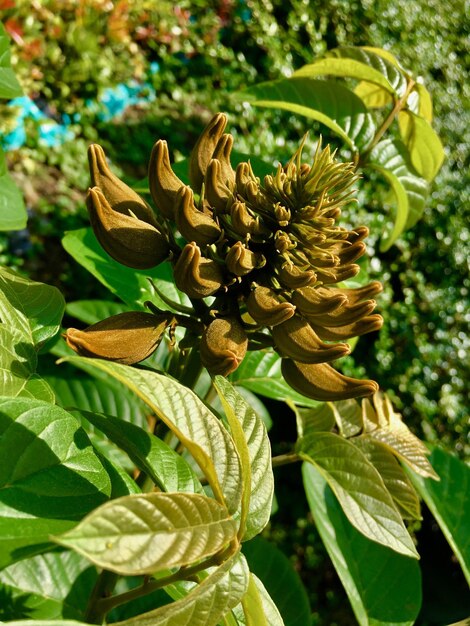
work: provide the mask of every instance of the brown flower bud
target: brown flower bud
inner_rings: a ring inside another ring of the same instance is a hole
[[[294,265],[290,265],[285,263],[278,267],[277,268],[277,274],[281,284],[288,289],[294,290],[311,285],[311,284],[316,282],[317,278],[316,273],[311,270],[302,271]]]
[[[243,328],[237,319],[229,317],[227,318],[216,318],[205,328],[201,340],[200,348],[201,362],[207,369],[211,375],[219,375],[226,376],[235,370],[241,363],[246,353],[248,345],[248,341],[247,336]]]
[[[176,209],[175,214],[176,222],[178,229],[184,238],[188,241],[194,241],[201,246],[215,242],[221,235],[221,229],[212,217],[201,211],[195,206],[193,193],[190,187],[184,185],[178,192],[175,203]]]
[[[86,202],[93,230],[101,246],[112,258],[122,264],[135,269],[148,269],[156,266],[166,259],[169,253],[168,243],[164,235],[153,225],[135,217],[127,215],[113,209],[100,189],[96,187],[88,191]]]
[[[280,300],[273,290],[264,286],[256,285],[246,300],[246,305],[248,312],[257,323],[264,326],[275,326],[284,322],[293,316],[295,312],[295,307],[289,302]]]
[[[330,269],[326,268],[321,268],[315,267],[315,270],[319,281],[320,281],[324,284],[331,284],[341,282],[354,277],[360,272],[360,266],[356,264],[351,264],[349,265],[341,266]]]
[[[68,329],[65,338],[68,345],[80,355],[90,357],[100,358],[124,364],[132,364],[140,362],[150,356],[158,346],[165,330],[174,318],[170,313],[156,315],[142,312],[125,312],[113,316],[90,326],[82,331],[72,328]]]
[[[344,376],[326,363],[318,364],[306,364],[297,362],[290,359],[282,359],[281,370],[286,381],[296,391],[308,397],[322,402],[333,401],[372,395],[378,390],[377,382],[370,380],[359,380]]]
[[[338,288],[330,287],[324,289],[332,294],[343,294],[351,305],[372,297],[382,292],[383,288],[382,284],[378,281],[374,281],[366,285],[357,289]]]
[[[257,235],[268,234],[269,230],[263,226],[258,216],[254,217],[243,202],[236,201],[231,205],[230,209],[231,223],[233,228],[238,235],[245,237],[248,235],[256,237]]]
[[[196,193],[200,193],[208,165],[212,157],[217,144],[223,133],[227,122],[226,116],[221,113],[217,113],[210,121],[200,136],[190,155],[189,168],[189,176],[191,185]]]
[[[151,208],[136,192],[118,178],[109,168],[103,148],[97,144],[91,144],[88,150],[88,155],[92,187],[98,187],[101,192],[104,196],[114,212],[129,216],[134,216],[138,219],[157,228],[158,224]]]
[[[222,182],[230,188],[235,184],[235,173],[231,165],[230,156],[233,145],[233,137],[229,134],[223,134],[219,140],[213,153],[212,158],[218,160],[221,165],[221,173],[220,175]]]
[[[353,323],[344,326],[328,327],[320,325],[316,325],[313,321],[309,321],[312,327],[321,339],[328,341],[338,341],[345,340],[379,330],[383,324],[383,319],[381,315],[376,314],[364,317]]]
[[[251,272],[252,270],[260,268],[264,266],[266,261],[262,254],[253,252],[240,242],[236,242],[230,249],[226,256],[225,260],[226,266],[229,271],[237,276],[243,276]]]
[[[295,315],[288,320],[272,328],[271,333],[278,351],[283,356],[304,363],[321,363],[331,361],[344,356],[350,353],[350,347],[346,344],[329,344],[323,343],[310,325],[307,320],[298,315]]]
[[[310,314],[321,314],[331,312],[337,309],[343,305],[348,301],[347,296],[342,293],[342,290],[333,290],[329,288],[307,286],[294,291],[292,297],[292,302],[298,307],[302,314],[307,316]]]
[[[376,304],[375,300],[368,300],[351,305],[348,302],[337,308],[332,311],[322,313],[318,312],[305,314],[309,321],[316,326],[320,325],[330,327],[336,327],[349,325],[354,323],[361,319],[370,315],[375,308]]]
[[[166,141],[160,140],[154,144],[150,158],[148,175],[149,183],[149,187],[154,203],[158,210],[165,218],[175,220],[175,205],[177,193],[184,185],[180,179],[175,175],[171,167],[168,148]]]
[[[216,261],[202,257],[200,249],[195,242],[191,242],[184,247],[174,267],[174,278],[177,287],[191,298],[199,299],[213,295],[217,291],[223,286],[223,277],[221,269]]]
[[[223,181],[222,174],[222,167],[219,161],[213,158],[209,163],[206,170],[206,174],[204,182],[204,190],[205,198],[213,209],[219,213],[224,213],[228,211],[228,203],[232,196],[231,191]]]

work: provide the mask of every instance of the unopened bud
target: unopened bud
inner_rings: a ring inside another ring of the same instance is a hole
[[[226,376],[235,370],[240,364],[245,356],[248,345],[248,341],[246,333],[238,320],[230,318],[216,318],[206,327],[202,335],[200,347],[201,361],[211,375],[218,375]]]
[[[273,290],[264,286],[256,285],[246,300],[246,305],[248,312],[257,323],[264,326],[275,326],[284,322],[293,316],[295,312],[295,307],[289,302],[280,300]]]
[[[223,277],[221,269],[219,265],[216,261],[202,257],[200,249],[195,242],[191,242],[184,247],[174,267],[174,278],[177,287],[191,298],[199,299],[213,295],[217,291],[223,286]]]
[[[265,265],[266,261],[263,255],[254,252],[249,249],[240,242],[236,242],[230,249],[225,259],[227,269],[237,276],[243,276],[251,272],[252,270],[261,268]]]
[[[210,121],[200,136],[190,156],[189,167],[189,176],[192,187],[196,193],[200,193],[208,165],[212,157],[217,144],[223,133],[227,122],[226,116],[221,113],[217,113]]]
[[[158,140],[153,147],[150,159],[148,175],[149,187],[154,203],[158,210],[165,218],[175,220],[175,205],[177,193],[184,185],[180,179],[175,175],[171,167],[168,148],[166,141]]]
[[[195,206],[193,193],[190,187],[184,185],[178,192],[176,200],[176,222],[178,229],[184,238],[188,241],[194,241],[201,246],[215,242],[221,235],[221,229],[211,216],[201,211]]]

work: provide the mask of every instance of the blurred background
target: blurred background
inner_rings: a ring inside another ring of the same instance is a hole
[[[388,251],[380,253],[377,246],[389,207],[386,187],[377,180],[360,180],[357,204],[350,209],[369,227],[370,278],[382,280],[385,290],[378,303],[386,322],[378,335],[361,339],[344,367],[345,373],[372,377],[390,393],[408,425],[424,440],[439,443],[467,461],[470,456],[468,436],[469,206],[469,90],[470,24],[463,0],[411,0],[395,3],[383,0],[229,0],[173,2],[169,0],[0,0],[0,20],[11,38],[12,63],[25,95],[0,104],[0,136],[11,174],[23,194],[29,217],[27,229],[0,235],[0,262],[27,273],[32,279],[59,286],[67,301],[110,295],[67,255],[59,242],[65,231],[88,225],[84,199],[89,182],[86,151],[91,141],[102,144],[111,160],[115,171],[131,185],[145,178],[152,144],[158,139],[167,139],[174,161],[188,155],[198,135],[214,112],[226,111],[237,150],[274,163],[286,161],[308,129],[313,140],[320,135],[339,148],[339,158],[348,159],[348,153],[326,128],[286,112],[250,108],[236,93],[259,82],[287,76],[326,51],[339,45],[368,45],[390,50],[413,75],[421,76],[432,95],[435,114],[434,125],[445,147],[446,159],[432,187],[423,218]],[[311,521],[306,503],[292,496],[300,486],[298,468],[284,469],[277,493],[280,505],[267,534],[289,555],[306,584],[317,624],[323,626],[354,624],[348,602]],[[424,580],[425,600],[419,624],[443,624],[438,611],[449,610],[461,590],[459,572],[440,533],[425,517],[417,533],[429,533],[436,554],[422,556],[440,569],[439,580]],[[295,422],[284,406],[267,401],[274,422],[272,436],[279,454],[295,439]]]

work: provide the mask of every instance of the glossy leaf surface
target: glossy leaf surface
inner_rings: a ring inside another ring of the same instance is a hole
[[[445,156],[442,144],[437,134],[426,119],[407,110],[400,112],[398,119],[401,136],[409,151],[411,161],[417,173],[429,182],[434,179],[442,165]]]

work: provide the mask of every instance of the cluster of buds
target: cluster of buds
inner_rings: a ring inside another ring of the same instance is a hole
[[[168,259],[172,262],[175,285],[193,301],[194,313],[187,318],[151,308],[152,313],[120,314],[82,331],[68,330],[67,343],[79,353],[131,363],[139,362],[155,349],[166,328],[182,323],[196,333],[202,362],[211,374],[228,375],[238,367],[248,350],[273,347],[282,358],[282,371],[286,381],[298,392],[315,399],[326,401],[371,395],[379,388],[374,381],[353,379],[338,372],[330,363],[351,352],[346,340],[381,328],[382,316],[372,313],[376,304],[373,297],[382,290],[379,281],[354,290],[337,285],[360,271],[355,261],[365,252],[364,239],[369,231],[364,227],[349,231],[335,224],[343,206],[352,199],[351,185],[357,180],[353,164],[336,162],[329,148],[318,147],[311,164],[301,163],[303,142],[290,161],[260,182],[248,161],[239,163],[234,171],[231,164],[232,136],[225,133],[226,116],[219,113],[213,117],[195,145],[189,160],[189,187],[172,170],[166,141],[159,140],[154,144],[149,165],[149,189],[157,212],[110,171],[102,147],[93,144],[89,150],[92,185],[87,197],[87,205],[95,234],[105,251],[118,262],[136,269],[149,269]]]

